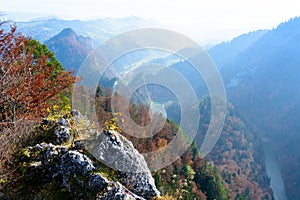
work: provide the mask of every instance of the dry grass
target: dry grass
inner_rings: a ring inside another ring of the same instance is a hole
[[[173,197],[168,195],[169,194],[159,197],[154,197],[150,200],[175,200],[177,199]]]
[[[1,124],[0,129],[0,192],[3,188],[8,182],[17,178],[16,175],[17,167],[14,161],[14,156],[17,151],[21,148],[25,141],[29,141],[28,140],[31,136],[33,123],[29,122],[25,122],[24,120],[20,120],[16,122],[11,124]]]

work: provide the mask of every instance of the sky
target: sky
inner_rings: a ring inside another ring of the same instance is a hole
[[[173,30],[182,33],[200,43],[215,43],[224,40],[229,40],[241,34],[260,29],[270,29],[277,26],[280,23],[300,15],[300,8],[298,0],[286,0],[282,1],[274,0],[225,0],[206,0],[208,1],[199,0],[106,0],[13,0],[9,1],[5,0],[0,0],[0,11],[8,12],[24,12],[54,15],[70,19],[85,19],[109,17],[117,18],[121,17],[132,16],[155,19],[167,29]]]

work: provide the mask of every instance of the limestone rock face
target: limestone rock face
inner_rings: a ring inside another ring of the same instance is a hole
[[[31,162],[30,166],[27,171],[26,175],[27,181],[40,181],[44,179],[44,181],[53,179],[60,183],[62,186],[66,187],[69,192],[72,192],[79,184],[81,187],[85,187],[84,182],[76,178],[78,177],[84,177],[84,179],[89,180],[89,188],[95,188],[96,186],[92,184],[96,184],[99,190],[103,189],[107,185],[108,181],[104,181],[104,178],[101,179],[98,174],[97,180],[93,180],[94,176],[89,174],[96,169],[95,164],[85,155],[75,150],[69,150],[64,146],[56,146],[52,144],[41,143],[36,145],[32,148],[30,148],[30,154],[35,155],[39,155],[39,159],[38,157],[35,158],[36,162]],[[42,174],[43,170],[46,170],[47,173]]]
[[[67,141],[71,138],[70,131],[69,123],[67,119],[61,118],[59,122],[59,125],[55,126],[54,131],[54,133],[56,137],[56,144],[62,144],[62,143]]]
[[[120,172],[121,176],[120,182],[126,187],[136,194],[144,197],[149,199],[155,196],[160,196],[160,192],[156,189],[155,183],[150,171],[144,158],[134,147],[131,141],[130,141],[124,137],[119,133],[114,131],[104,131],[103,133],[95,136],[95,140],[91,141],[88,146],[91,148],[92,155],[96,158],[101,162],[114,169]]]
[[[102,190],[108,185],[109,181],[102,176],[101,174],[97,173],[93,174],[91,174],[89,178],[88,187],[89,190],[96,191]]]
[[[90,172],[96,169],[95,168],[94,163],[85,155],[76,151],[69,151],[61,157],[61,161],[59,167],[58,174],[56,174],[56,176],[60,175],[62,177],[63,185],[68,188],[69,188],[69,183],[70,177],[74,177],[75,178],[79,175],[81,175],[88,178],[89,172]]]
[[[131,142],[117,132],[113,131],[104,131],[103,133],[96,135],[94,140],[90,141],[87,145],[94,157],[98,159],[101,162],[114,169],[122,172],[137,173],[149,173],[150,171],[145,161],[143,156],[136,150]]]
[[[70,193],[81,196],[86,194],[93,195],[97,199],[105,199],[109,200],[114,199],[141,199],[139,200],[150,199],[156,196],[160,196],[160,192],[156,188],[154,180],[143,156],[134,148],[133,144],[119,133],[112,131],[106,131],[99,133],[92,128],[88,120],[81,116],[79,112],[72,110],[72,118],[64,117],[55,122],[44,120],[43,124],[51,124],[53,131],[53,135],[49,137],[48,143],[44,142],[25,148],[23,154],[26,167],[24,175],[26,184],[33,185],[40,185],[55,181],[61,187],[65,188]],[[114,170],[118,176],[109,181],[110,177],[105,177],[99,170],[104,163],[110,170]],[[76,126],[79,121],[84,124],[84,129],[82,133],[80,130],[72,130],[71,121]],[[90,135],[89,139],[82,138],[79,134]],[[79,136],[71,135],[75,131]]]
[[[115,183],[111,182],[107,188],[107,190],[102,193],[98,194],[97,198],[95,199],[100,200],[145,200],[145,198],[138,196],[130,191],[118,182]]]

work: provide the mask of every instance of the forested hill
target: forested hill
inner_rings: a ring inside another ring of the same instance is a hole
[[[70,28],[66,28],[61,31],[61,32],[45,42],[45,43],[51,51],[55,52],[56,57],[59,62],[61,62],[64,67],[68,70],[73,70],[77,72],[81,64],[86,57],[92,50],[95,47],[91,38],[78,35]]]
[[[225,185],[229,192],[230,199],[272,199],[272,192],[270,188],[270,180],[266,174],[265,160],[261,138],[260,138],[258,133],[253,131],[251,126],[246,121],[241,118],[239,113],[233,105],[228,103],[227,108],[227,115],[222,133],[216,145],[206,158],[209,161],[213,162],[218,169],[225,183]],[[209,124],[211,104],[209,98],[205,98],[200,105],[200,112],[205,114],[201,115],[199,134],[196,139],[197,143],[201,143],[203,131],[205,133]]]

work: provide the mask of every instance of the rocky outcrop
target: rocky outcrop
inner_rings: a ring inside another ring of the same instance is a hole
[[[91,161],[89,157],[75,150],[70,150],[63,146],[56,146],[52,144],[41,143],[27,149],[27,151],[32,161],[29,165],[29,167],[26,171],[25,176],[27,182],[31,182],[40,183],[47,182],[51,180],[54,180],[59,183],[64,187],[70,192],[73,192],[78,189],[78,186],[83,188],[87,186],[88,189],[101,191],[109,183],[106,179],[98,174],[94,174],[96,167],[95,163]],[[81,181],[78,177],[82,177]]]
[[[70,140],[71,137],[70,132],[69,121],[67,119],[61,118],[59,121],[59,126],[55,126],[54,129],[54,133],[56,138],[55,143],[58,144],[62,144],[62,143],[67,141]]]
[[[120,181],[123,184],[133,192],[138,195],[142,196],[149,199],[155,196],[159,196],[160,194],[155,185],[155,183],[150,171],[144,158],[134,147],[131,141],[127,139],[119,133],[115,131],[105,131],[99,135],[95,135],[92,141],[87,142],[91,152],[94,157],[101,162],[119,172],[121,176]]]
[[[24,149],[22,162],[27,163],[23,170],[26,184],[41,185],[54,181],[71,193],[77,195],[81,195],[87,192],[93,194],[96,199],[150,199],[160,194],[156,187],[150,171],[142,155],[135,149],[130,141],[117,132],[111,131],[106,131],[100,133],[91,128],[89,121],[84,118],[76,111],[72,111],[72,118],[66,116],[60,119],[56,122],[51,122],[44,120],[42,124],[52,124],[53,134],[50,141],[37,144]],[[99,169],[101,164],[105,164],[109,170],[111,168],[119,175],[112,179],[104,176]],[[84,129],[73,130],[74,123],[79,123],[84,124]],[[86,140],[78,136],[82,133],[87,134],[91,136]],[[85,150],[92,148],[92,151]]]

